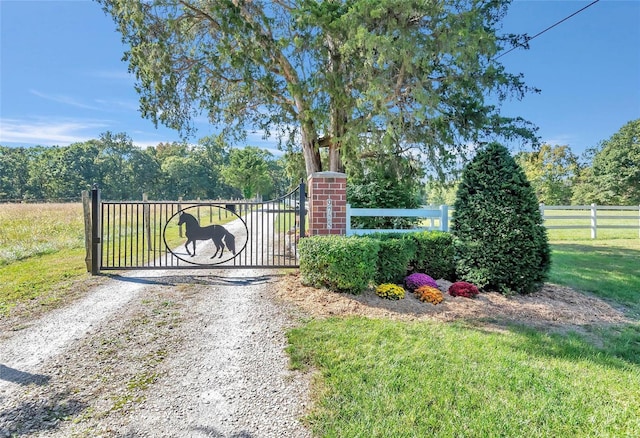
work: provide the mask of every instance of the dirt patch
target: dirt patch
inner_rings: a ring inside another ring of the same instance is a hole
[[[632,322],[624,314],[623,309],[618,309],[598,298],[563,286],[547,284],[538,292],[524,296],[506,297],[496,292],[484,292],[474,299],[450,296],[446,292],[451,283],[444,280],[438,280],[439,289],[443,292],[444,301],[437,305],[419,301],[414,294],[407,292],[404,299],[393,301],[378,297],[373,290],[368,290],[360,295],[343,294],[301,285],[299,273],[293,273],[283,277],[278,283],[277,296],[284,301],[293,303],[313,317],[350,316],[362,316],[400,320],[432,320],[449,321],[462,320],[497,324],[518,323],[541,328],[562,329],[578,329],[583,326],[594,325],[610,325]]]

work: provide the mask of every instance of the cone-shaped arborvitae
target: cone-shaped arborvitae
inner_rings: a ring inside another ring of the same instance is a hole
[[[524,173],[504,146],[493,142],[480,151],[464,170],[454,206],[452,231],[456,242],[456,268],[458,277],[486,290],[496,290],[504,294],[533,292],[542,285],[550,267],[550,251],[546,233],[535,194]]]

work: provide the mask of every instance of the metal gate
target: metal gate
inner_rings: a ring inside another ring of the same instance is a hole
[[[99,188],[94,187],[92,191],[91,219],[92,223],[91,270],[94,275],[104,270],[248,268],[289,268],[298,267],[298,240],[305,235],[305,186],[302,182],[293,192],[276,199],[262,202],[228,201],[201,202],[197,201],[141,201],[123,202],[101,201]]]

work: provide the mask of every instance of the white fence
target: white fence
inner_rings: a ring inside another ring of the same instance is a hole
[[[399,209],[365,208],[353,208],[347,203],[346,210],[346,235],[365,234],[369,234],[377,232],[413,232],[423,230],[434,230],[449,231],[449,208],[446,204],[438,207],[428,207],[421,209]],[[351,228],[351,217],[404,217],[421,218],[423,221],[430,220],[430,226],[421,226],[410,229],[355,229]],[[438,225],[435,224],[437,220]]]
[[[346,235],[363,234],[368,234],[376,232],[408,232],[422,230],[449,230],[449,216],[453,209],[446,205],[434,206],[429,206],[419,209],[393,209],[353,208],[347,203],[346,216]],[[637,230],[640,238],[640,206],[599,206],[595,204],[576,206],[546,206],[540,203],[540,211],[547,229],[558,229],[574,230],[589,229],[591,233],[591,239],[597,239],[598,229],[616,229]],[[422,219],[422,224],[429,223],[412,229],[351,229],[351,217],[410,217]]]
[[[540,203],[540,211],[545,223],[546,229],[590,229],[592,240],[597,238],[598,229],[636,229],[640,238],[640,206],[599,206],[595,204],[576,206],[546,206]]]

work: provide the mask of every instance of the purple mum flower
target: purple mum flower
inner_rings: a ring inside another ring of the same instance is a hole
[[[420,273],[415,273],[410,275],[405,278],[405,284],[408,290],[413,291],[419,287],[424,286],[428,286],[438,288],[438,286],[436,282],[433,278],[426,274]]]

